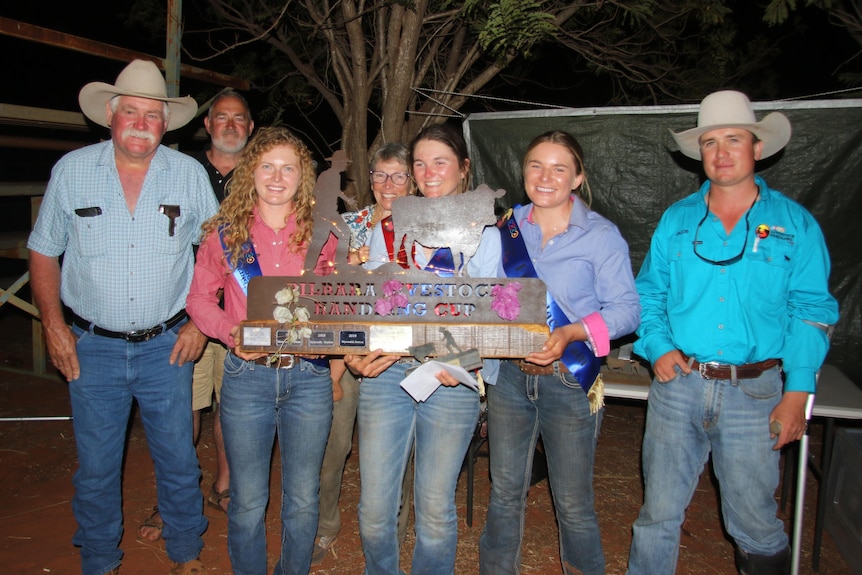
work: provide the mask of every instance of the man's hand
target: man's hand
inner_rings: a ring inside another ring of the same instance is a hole
[[[177,341],[174,346],[169,360],[171,365],[175,365],[182,366],[184,363],[196,361],[201,355],[208,339],[197,327],[191,319],[178,330]]]
[[[60,298],[61,271],[58,257],[48,256],[32,250],[29,253],[30,285],[34,301],[40,313],[51,363],[70,381],[77,379],[80,375],[80,366],[77,354],[77,338],[66,323]]]
[[[771,413],[769,418],[770,424],[777,422],[781,425],[779,434],[770,433],[771,438],[778,438],[772,449],[778,450],[788,443],[802,439],[807,427],[805,409],[809,394],[805,392],[785,392],[781,400]]]
[[[384,355],[383,350],[377,349],[367,355],[363,356],[352,354],[348,354],[344,356],[344,361],[348,368],[355,374],[365,377],[375,377],[379,375],[401,358],[396,355]]]
[[[64,376],[68,382],[77,379],[80,375],[80,367],[76,348],[77,342],[77,338],[68,326],[61,322],[55,327],[45,329],[46,342],[49,355],[52,363]]]
[[[672,350],[659,358],[653,366],[653,370],[656,380],[660,383],[665,383],[672,380],[676,375],[675,366],[679,366],[686,375],[691,373],[690,367],[679,350]]]

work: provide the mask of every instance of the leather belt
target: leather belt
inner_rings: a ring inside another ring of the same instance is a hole
[[[293,354],[269,354],[269,355],[253,360],[253,363],[267,367],[283,369],[291,369],[299,363],[299,358]]]
[[[516,364],[523,373],[530,375],[552,375],[556,373],[569,373],[569,371],[563,363],[556,361],[546,366],[542,366],[522,360],[518,360]]]
[[[108,330],[95,325],[74,313],[72,315],[72,321],[74,325],[100,336],[117,339],[121,339],[131,343],[145,342],[174,327],[188,316],[184,309],[179,312],[161,324],[148,329],[125,332],[120,332]]]
[[[780,360],[776,359],[770,359],[759,362],[736,366],[714,362],[701,363],[696,360],[690,360],[687,356],[683,356],[687,361],[691,361],[690,365],[692,369],[698,371],[701,377],[705,379],[727,379],[725,380],[753,379],[759,377],[763,372],[780,365]],[[735,378],[733,373],[735,370]]]

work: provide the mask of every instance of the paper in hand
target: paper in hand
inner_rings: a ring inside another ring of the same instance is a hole
[[[441,384],[435,375],[443,369],[460,382],[475,390],[479,389],[477,381],[462,367],[431,360],[422,364],[401,382],[401,387],[407,391],[416,401],[424,402]]]

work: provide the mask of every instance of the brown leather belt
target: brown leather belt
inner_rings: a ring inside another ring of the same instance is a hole
[[[735,368],[735,379],[753,379],[759,377],[763,372],[780,365],[780,360],[776,359],[770,359],[759,362],[735,366],[713,362],[700,363],[696,360],[692,360],[690,365],[692,369],[698,371],[702,378],[707,379],[734,379],[733,372]],[[688,361],[688,357],[682,356]]]
[[[524,373],[530,375],[552,375],[557,372],[564,373],[569,373],[569,371],[563,363],[556,361],[546,366],[542,366],[522,360],[518,360],[516,363],[519,369]],[[555,366],[557,366],[557,370],[555,372]]]
[[[272,354],[253,360],[255,364],[273,368],[290,369],[299,363],[298,358],[292,354]]]

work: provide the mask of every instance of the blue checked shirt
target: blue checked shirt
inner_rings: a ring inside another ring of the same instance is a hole
[[[151,328],[168,319],[183,309],[192,277],[194,262],[192,243],[199,243],[202,223],[217,212],[218,205],[205,170],[196,159],[159,145],[150,165],[133,215],[129,213],[116,167],[113,142],[107,141],[71,152],[60,159],[54,167],[37,221],[27,247],[50,258],[64,254],[61,277],[61,300],[79,316],[109,330],[126,332]],[[167,212],[175,212],[178,205],[179,211],[172,230]]]
[[[711,182],[705,182],[699,191],[673,204],[661,218],[636,282],[641,299],[642,316],[634,351],[653,363],[675,348],[698,361],[740,365],[776,358],[783,361],[786,391],[815,391],[815,375],[828,352],[829,342],[823,326],[836,324],[839,316],[837,302],[828,290],[830,259],[821,230],[813,216],[799,204],[767,186],[763,178],[755,176],[761,197],[750,210],[748,239],[742,259],[731,265],[713,265],[700,260],[693,251],[693,242],[699,222],[706,212],[705,196]],[[719,218],[709,214],[698,235],[698,253],[717,262],[734,257],[745,243],[745,220],[741,219],[728,237]]]

